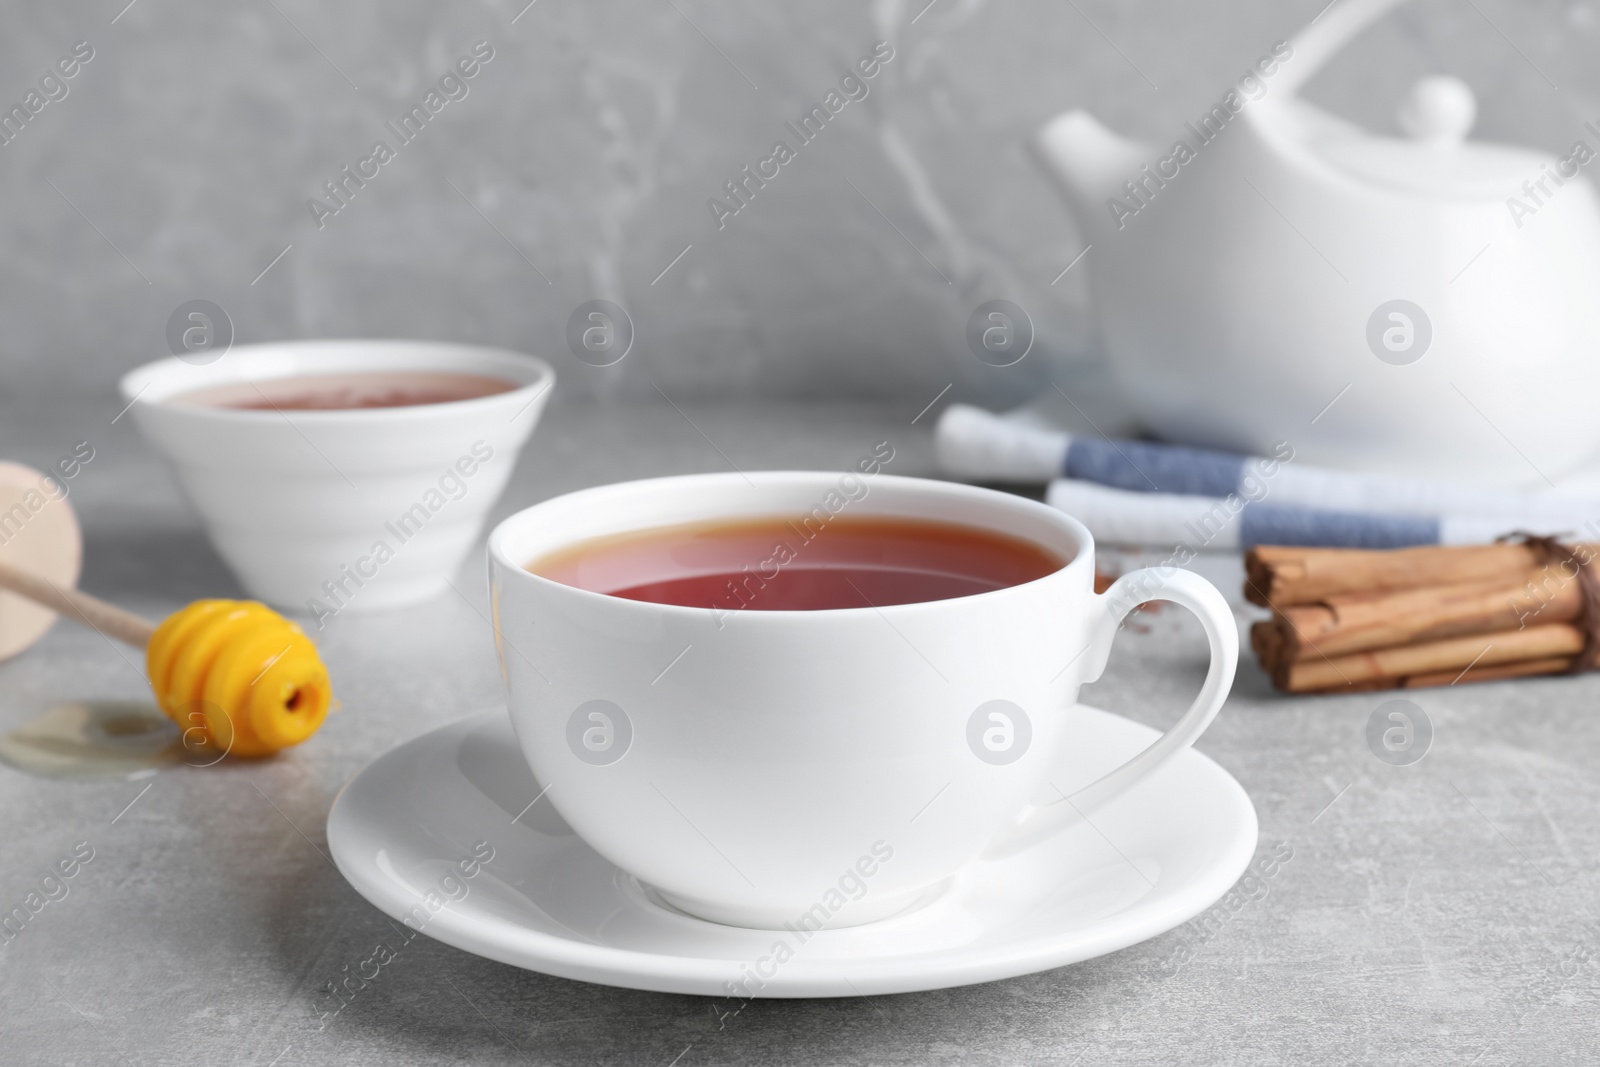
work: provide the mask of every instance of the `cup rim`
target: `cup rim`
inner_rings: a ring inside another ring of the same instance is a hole
[[[678,486],[685,489],[723,485],[807,483],[830,486],[838,481],[841,471],[780,470],[662,476],[619,482],[564,493],[519,510],[497,523],[488,536],[486,549],[492,567],[521,577],[512,578],[557,595],[575,597],[579,602],[642,615],[717,618],[717,609],[630,599],[569,585],[532,572],[507,552],[506,543],[524,527],[539,520],[541,510],[587,497],[595,501],[652,487]],[[980,593],[891,605],[818,609],[764,609],[752,611],[733,609],[725,613],[751,617],[751,625],[780,625],[801,618],[859,617],[868,613],[904,614],[939,609],[943,606],[1024,595],[1045,583],[1068,581],[1094,563],[1094,540],[1087,528],[1074,517],[1039,501],[993,489],[937,479],[879,473],[871,482],[954,499],[997,503],[1039,518],[1070,536],[1075,547],[1072,557],[1054,571],[1035,579]],[[955,519],[941,520],[995,531],[998,527]]]
[[[363,369],[382,370],[385,355],[411,361],[398,370],[462,371],[462,363],[472,363],[481,370],[491,366],[509,381],[520,383],[510,390],[481,397],[422,404],[361,408],[266,410],[174,404],[172,399],[204,388],[246,381],[265,381],[319,371],[302,371],[254,376],[243,372],[230,377],[209,370],[210,380],[142,402],[143,406],[204,422],[260,424],[289,418],[324,424],[346,419],[379,424],[427,418],[448,418],[472,413],[473,408],[500,407],[514,402],[524,408],[554,385],[555,369],[541,357],[503,348],[446,341],[376,338],[337,338],[262,342],[233,346],[219,359],[258,363],[323,350],[361,365],[327,369],[324,373],[337,374]],[[125,373],[117,384],[122,400],[131,408],[150,387],[177,374],[193,376],[198,369],[217,364],[196,365],[173,355],[142,364]]]

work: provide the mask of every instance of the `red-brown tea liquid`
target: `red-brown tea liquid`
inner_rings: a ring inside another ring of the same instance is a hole
[[[974,527],[911,518],[833,515],[824,524],[813,518],[767,518],[661,527],[590,540],[527,562],[528,571],[574,587],[636,600],[723,610],[814,610],[892,605],[945,599],[992,591],[1040,578],[1061,568],[1066,561],[1033,542]]]
[[[448,372],[399,371],[293,376],[211,388],[183,394],[177,398],[180,403],[240,410],[340,410],[427,405],[479,398],[511,391],[519,386],[501,378]]]

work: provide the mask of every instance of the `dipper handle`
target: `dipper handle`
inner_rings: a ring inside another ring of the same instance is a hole
[[[75,589],[64,589],[49,580],[19,569],[0,559],[0,587],[89,626],[108,636],[140,648],[144,648],[157,627],[147,620]]]

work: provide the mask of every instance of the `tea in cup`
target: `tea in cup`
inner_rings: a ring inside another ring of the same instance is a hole
[[[1137,782],[1194,741],[1223,704],[1237,663],[1237,632],[1228,604],[1207,581],[1174,567],[1133,572],[1096,595],[1093,541],[1081,523],[1036,501],[966,485],[891,476],[867,461],[851,473],[757,472],[661,478],[573,492],[504,519],[490,536],[491,604],[513,726],[545,797],[588,844],[670,906],[704,919],[746,927],[809,929],[870,923],[929,899],[978,856],[1034,842]],[[1209,638],[1211,661],[1200,695],[1178,723],[1148,749],[1062,804],[1050,783],[1074,737],[1072,714],[1079,686],[1100,676],[1121,619],[1141,601],[1174,600],[1197,613]]]

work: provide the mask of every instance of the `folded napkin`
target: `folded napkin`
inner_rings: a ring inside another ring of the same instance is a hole
[[[1287,443],[1267,457],[1069,433],[995,415],[966,405],[954,405],[943,413],[936,429],[937,456],[946,473],[970,480],[1049,484],[1048,502],[1085,522],[1097,539],[1129,543],[1237,548],[1261,543],[1377,548],[1417,545],[1485,543],[1520,529],[1561,535],[1582,530],[1584,539],[1600,540],[1600,501],[1523,492],[1480,489],[1442,482],[1332,470],[1297,464]]]
[[[1558,535],[1581,531],[1576,540],[1600,540],[1600,521],[1579,515],[1536,522],[1521,516],[1465,513],[1411,514],[1350,511],[1248,500],[1237,494],[1223,498],[1181,494],[1132,492],[1074,479],[1056,479],[1049,484],[1046,502],[1083,522],[1097,541],[1162,546],[1183,544],[1195,549],[1235,550],[1263,544],[1378,549],[1431,545],[1487,544],[1532,526]]]

